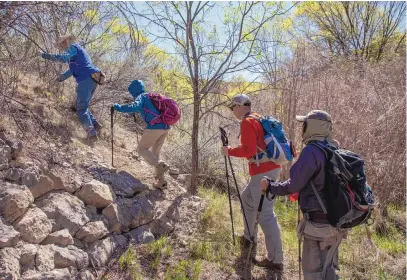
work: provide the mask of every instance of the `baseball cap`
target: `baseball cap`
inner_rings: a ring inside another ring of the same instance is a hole
[[[297,115],[296,118],[297,121],[304,122],[309,119],[315,119],[324,121],[331,122],[332,120],[331,116],[326,112],[321,110],[311,110],[307,115],[303,116]]]
[[[239,94],[234,97],[233,98],[231,102],[228,106],[230,108],[235,105],[246,106],[251,105],[251,102],[249,97],[245,94]]]

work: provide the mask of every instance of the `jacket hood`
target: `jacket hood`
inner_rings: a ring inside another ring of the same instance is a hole
[[[145,93],[145,87],[143,81],[139,80],[135,80],[129,85],[128,89],[129,93],[135,98],[140,95],[140,94]]]

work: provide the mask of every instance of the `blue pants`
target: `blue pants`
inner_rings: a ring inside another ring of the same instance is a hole
[[[76,99],[76,107],[78,118],[86,132],[88,137],[96,135],[96,131],[94,127],[97,121],[91,113],[89,107],[90,101],[97,87],[97,83],[90,77],[86,79],[78,82],[76,89],[77,98]]]

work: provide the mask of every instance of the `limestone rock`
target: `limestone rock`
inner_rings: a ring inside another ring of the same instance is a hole
[[[129,173],[125,171],[121,171],[116,173],[116,170],[113,170],[106,167],[98,166],[93,166],[88,170],[92,173],[94,177],[103,182],[112,186],[113,192],[117,195],[125,197],[131,197],[148,189],[149,188],[139,180]]]
[[[159,203],[157,202],[155,206],[155,216],[154,221],[150,224],[151,231],[154,235],[159,236],[163,235],[168,234],[174,231],[176,222],[179,220],[180,215],[177,206],[173,205],[168,201],[164,201]]]
[[[56,246],[54,258],[55,256],[55,267],[60,268],[66,268],[72,266],[73,266],[79,269],[86,268],[89,264],[88,255],[82,250],[72,245],[69,245],[69,246],[65,248],[61,247],[57,247]]]
[[[11,160],[11,156],[12,148],[7,145],[0,145],[0,171],[8,168],[9,164],[9,163]]]
[[[19,247],[21,254],[20,260],[20,264],[25,266],[33,268],[35,265],[35,257],[38,250],[38,246],[33,244],[26,243],[20,247]]]
[[[95,221],[93,222],[89,222],[78,231],[75,236],[77,238],[88,243],[91,243],[95,241],[103,238],[109,234],[109,232],[105,225],[103,221]]]
[[[20,257],[20,251],[19,249],[7,247],[0,250],[0,279],[17,279],[20,275],[20,265],[19,261]]]
[[[86,271],[82,271],[77,275],[76,280],[94,280],[96,279],[93,275],[89,270],[84,270]]]
[[[14,223],[14,227],[21,233],[21,237],[24,241],[32,243],[37,244],[41,242],[51,233],[52,229],[52,224],[48,219],[46,214],[42,210],[38,208],[31,208],[22,216]]]
[[[56,225],[53,230],[68,229],[72,236],[85,224],[90,221],[89,215],[83,202],[78,198],[65,192],[63,193],[50,193],[36,201],[36,205],[44,211],[49,219],[53,219]]]
[[[23,145],[21,141],[19,140],[7,140],[5,141],[8,146],[10,146],[11,150],[11,155],[12,159],[16,159],[21,154],[23,147]]]
[[[50,171],[46,171],[45,170],[44,175],[48,177],[52,180],[53,184],[53,188],[56,190],[65,190],[66,188],[64,183],[61,177],[58,176],[53,173],[55,172]]]
[[[0,249],[6,247],[12,247],[16,245],[20,238],[20,233],[16,231],[13,227],[7,224],[5,220],[1,217],[0,218]]]
[[[143,225],[127,233],[126,236],[128,236],[130,240],[137,244],[143,244],[151,242],[155,239],[154,235],[152,234],[150,230],[147,226]]]
[[[22,173],[23,173],[22,169],[16,168],[11,168],[9,169],[8,169],[5,175],[5,179],[10,180],[8,181],[13,181],[18,182],[20,178]]]
[[[21,183],[29,188],[35,185],[39,182],[40,178],[40,170],[39,168],[35,166],[31,166],[25,170],[21,176]]]
[[[98,208],[103,208],[107,206],[113,202],[114,198],[109,186],[97,180],[93,180],[83,185],[81,189],[77,192],[77,196],[85,202],[85,204],[92,205]]]
[[[114,253],[117,248],[119,248],[119,244],[116,241],[113,236],[110,236],[106,238],[101,240],[96,241],[89,246],[88,250],[89,262],[95,266],[96,267],[101,267],[107,264],[109,260]]]
[[[39,245],[37,253],[35,257],[35,263],[37,270],[41,272],[53,270],[55,268],[54,259],[55,246],[51,244],[49,245]]]
[[[66,268],[62,269],[56,269],[51,271],[39,273],[36,273],[29,276],[23,277],[22,280],[68,280],[72,279],[71,275],[68,269]]]
[[[39,180],[37,183],[32,186],[30,186],[28,187],[32,193],[34,198],[34,199],[39,197],[53,190],[54,188],[53,182],[49,177],[42,175],[40,175]]]
[[[17,219],[25,212],[28,207],[34,200],[32,195],[30,191],[24,186],[9,183],[5,182],[0,182],[0,215],[2,215],[8,223],[12,223]]]
[[[153,218],[153,210],[152,203],[144,195],[140,195],[133,199],[125,199],[127,198],[118,199],[115,203],[111,204],[103,210],[103,214],[108,220],[109,226],[109,230],[117,232],[126,231],[129,229],[135,228],[143,224],[151,222]]]
[[[50,244],[60,245],[62,246],[73,245],[74,243],[73,239],[68,229],[64,229],[52,233],[48,235],[44,241],[42,243],[43,245]]]

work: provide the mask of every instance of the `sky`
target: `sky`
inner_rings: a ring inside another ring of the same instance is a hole
[[[226,3],[216,2],[218,5],[211,9],[210,13],[206,15],[205,20],[207,26],[211,26],[215,25],[217,28],[217,30],[222,30],[223,26],[222,21],[224,17],[222,6],[228,4]],[[170,44],[168,40],[155,40],[155,37],[150,34],[149,33],[148,37],[153,44],[165,50],[169,53],[175,53],[174,42],[170,42]],[[236,74],[242,76],[245,80],[249,81],[253,81],[254,79],[258,80],[259,79],[258,75],[245,70],[244,70]],[[145,10],[148,6],[143,2],[138,2],[134,5],[141,11]],[[160,32],[156,25],[150,25],[148,29],[151,33],[155,34],[159,34]],[[147,25],[147,20],[142,18],[138,18],[138,23],[141,28]],[[286,1],[286,7],[290,7],[294,4],[290,1]],[[295,10],[291,9],[291,13]]]

